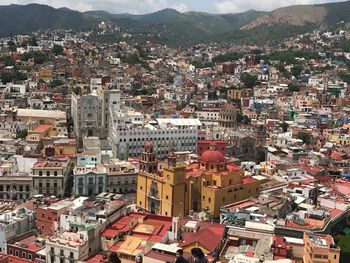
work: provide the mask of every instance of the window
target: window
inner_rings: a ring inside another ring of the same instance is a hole
[[[17,250],[15,250],[15,256],[19,256],[19,251]]]
[[[43,172],[42,174],[42,171],[39,171],[39,176],[42,176]]]
[[[167,194],[166,197],[167,201],[169,198]]]
[[[57,171],[54,171],[54,176],[57,176],[58,175]]]
[[[28,254],[28,259],[31,260],[32,259],[32,255],[30,254]]]
[[[47,171],[46,174],[46,176],[50,176],[50,171]]]
[[[210,204],[211,202],[211,198],[209,196],[208,201]]]
[[[74,258],[74,253],[72,252],[70,252],[70,258]]]
[[[22,258],[26,258],[26,253],[24,252],[22,252]]]

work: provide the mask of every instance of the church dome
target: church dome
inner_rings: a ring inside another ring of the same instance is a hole
[[[216,144],[211,144],[209,149],[203,152],[200,158],[200,161],[206,163],[220,163],[225,162],[225,158],[223,154],[219,151],[216,148]]]
[[[152,152],[153,150],[153,145],[152,141],[148,140],[145,142],[145,143],[144,147],[146,152]]]

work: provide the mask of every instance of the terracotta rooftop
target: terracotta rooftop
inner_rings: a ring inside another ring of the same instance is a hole
[[[42,246],[39,246],[35,243],[36,237],[33,235],[13,244],[11,244],[11,246],[18,247],[31,251],[36,252],[42,249]]]
[[[45,125],[43,124],[38,126],[33,130],[32,131],[32,132],[41,133],[48,131],[52,126],[50,125]]]

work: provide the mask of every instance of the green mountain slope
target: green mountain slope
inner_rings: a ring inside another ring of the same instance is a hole
[[[271,42],[297,34],[304,33],[324,25],[331,25],[341,21],[350,22],[350,1],[318,5],[301,5],[281,8],[271,12],[263,12],[251,10],[246,12],[234,14],[211,14],[199,12],[193,12],[181,13],[173,9],[165,9],[154,13],[142,15],[120,14],[112,14],[105,11],[92,11],[83,13],[65,8],[57,9],[48,6],[35,4],[0,6],[0,36],[27,33],[40,29],[57,28],[79,30],[94,27],[101,21],[108,21],[126,30],[134,36],[131,40],[141,43],[145,41],[173,45],[185,45],[203,42],[233,41],[247,43],[262,43]],[[116,35],[107,36],[103,39],[96,34],[96,41],[103,41],[107,39],[116,40]]]
[[[18,34],[30,32],[40,29],[54,28],[75,29],[82,29],[93,25],[93,22],[85,17],[82,13],[64,8],[57,9],[44,5],[30,4],[28,5],[18,5],[0,6],[0,35]]]

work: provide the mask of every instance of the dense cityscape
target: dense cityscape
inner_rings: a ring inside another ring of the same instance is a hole
[[[322,27],[264,44],[257,42],[214,42],[192,44],[170,45],[144,38],[139,29],[126,29],[107,21],[96,21],[93,27],[83,30],[47,28],[25,33],[0,36],[0,263],[108,263],[130,262],[159,263],[215,262],[234,263],[293,263],[350,262],[350,21],[340,21],[328,27]]]

